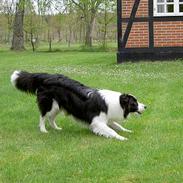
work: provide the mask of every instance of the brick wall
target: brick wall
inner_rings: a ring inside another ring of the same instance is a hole
[[[137,11],[136,17],[147,17],[148,15],[148,0],[141,0]]]
[[[130,14],[135,1],[136,0],[122,0],[122,6],[123,18],[127,18],[130,17]],[[148,0],[141,0],[140,2],[136,16],[137,17],[147,17],[148,13]]]
[[[122,17],[125,18],[129,18],[130,16],[131,11],[134,4],[135,0],[122,0]]]
[[[157,47],[164,47],[179,46],[183,46],[183,21],[172,21],[168,22],[154,22],[154,46]],[[134,22],[128,39],[126,47],[128,48],[139,47],[148,47],[149,43],[148,37],[149,37],[148,23],[146,22]],[[135,0],[122,0],[122,17],[125,18],[129,18],[131,13],[132,8],[134,4]],[[148,0],[141,0],[137,11],[136,17],[147,17],[148,15]],[[122,23],[122,33],[124,34],[126,27],[127,23]]]
[[[171,22],[154,22],[154,46],[156,47],[160,47],[183,46],[183,21],[173,21],[175,22],[169,21]]]
[[[148,36],[149,32],[148,34],[148,23],[142,22],[136,22],[134,23],[133,23],[132,27],[126,47],[130,48],[131,47],[148,47],[149,43]]]
[[[136,23],[133,23],[132,27],[126,47],[128,48],[135,47],[148,47],[149,42],[148,39],[148,23],[142,22],[138,22],[140,23],[134,22]],[[135,0],[122,0],[122,17],[125,18],[129,18],[131,13],[131,11],[133,7]],[[141,0],[137,11],[136,17],[147,17],[148,15],[148,0]],[[122,26],[122,32],[124,35],[124,33],[126,29],[126,23],[123,23]]]

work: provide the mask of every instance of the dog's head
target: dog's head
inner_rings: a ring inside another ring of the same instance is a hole
[[[142,113],[147,107],[143,104],[138,102],[136,98],[132,95],[128,94],[122,94],[120,97],[120,104],[124,111],[124,118],[126,118],[127,117],[129,113],[133,113],[135,112],[139,114],[143,114]]]

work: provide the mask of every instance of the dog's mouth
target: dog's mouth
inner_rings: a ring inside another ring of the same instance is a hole
[[[138,113],[140,115],[144,112],[147,107],[143,104],[139,103],[138,106],[137,114]]]
[[[143,112],[137,111],[137,112],[140,116],[142,113]]]

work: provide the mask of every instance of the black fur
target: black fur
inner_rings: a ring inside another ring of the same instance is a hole
[[[36,74],[25,72],[26,71],[21,71],[18,78],[16,80],[16,87],[21,90],[27,92],[32,93],[37,95],[37,100],[40,111],[43,116],[52,109],[53,100],[57,101],[60,109],[64,109],[68,114],[72,114],[76,118],[86,122],[90,124],[93,118],[103,112],[107,113],[108,108],[105,102],[100,95],[97,90],[86,86],[78,82],[60,74],[53,75],[45,73],[34,73]]]
[[[124,111],[124,118],[127,118],[128,114],[132,112],[137,112],[138,110],[138,106],[137,99],[134,97],[130,95],[126,94],[122,94],[120,97],[120,104]]]
[[[16,87],[22,91],[28,92],[34,94],[35,94],[37,90],[44,89],[42,88],[60,87],[67,89],[73,92],[79,96],[77,97],[80,97],[86,99],[88,98],[88,93],[93,92],[94,90],[82,84],[77,81],[71,79],[63,75],[59,74],[55,74],[39,73],[29,73],[25,71],[21,71],[19,74],[19,76],[16,81]]]
[[[16,87],[20,90],[25,92],[29,92],[30,93],[35,94],[36,90],[42,85],[43,81],[49,78],[49,75],[45,73],[39,74],[40,73],[36,73],[34,74],[23,71],[22,71],[18,74],[19,76],[16,80]]]

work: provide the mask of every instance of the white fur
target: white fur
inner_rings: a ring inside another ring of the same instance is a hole
[[[48,119],[52,128],[59,130],[63,129],[59,127],[58,127],[55,121],[56,116],[60,111],[58,103],[54,100],[53,101],[52,108],[50,112],[47,113]]]
[[[11,83],[14,85],[12,86],[16,86],[16,81],[19,76],[20,72],[21,71],[14,71],[12,75],[11,76]]]
[[[119,100],[121,93],[119,92],[117,92],[109,90],[99,90],[100,95],[104,98],[105,101],[108,106],[107,118],[112,120],[122,120],[124,117],[124,112],[120,104],[120,100]]]
[[[143,112],[145,109],[145,105],[141,103],[138,103],[138,110],[139,112]]]
[[[44,116],[40,116],[40,120],[39,127],[41,132],[46,133],[48,132],[45,127],[45,123],[46,117]]]
[[[132,131],[125,128],[120,125],[119,123],[115,122],[110,122],[109,125],[112,129],[119,131],[123,131],[127,132],[132,133]]]
[[[107,125],[107,117],[105,113],[101,112],[99,115],[94,118],[93,119],[91,125],[90,123],[90,128],[92,131],[94,133],[98,135],[103,136],[107,138],[115,138],[122,141],[125,140],[126,140],[128,139],[119,135],[112,129],[108,126]]]
[[[114,131],[115,130],[128,132],[132,133],[132,131],[127,129],[126,129],[116,122],[110,122],[114,120],[120,121],[119,120],[124,120],[124,112],[120,104],[120,98],[121,94],[122,93],[109,90],[99,90],[100,95],[102,96],[106,103],[108,107],[108,109],[107,114],[101,112],[100,114],[93,119],[91,125],[90,123],[90,128],[95,134],[104,136],[108,138],[115,138],[119,140],[127,140],[127,138],[121,136]],[[138,103],[139,109],[141,111],[145,109],[145,105]]]
[[[54,100],[53,99],[52,107],[50,111],[48,112],[47,113],[43,118],[41,115],[40,119],[39,128],[40,126],[40,131],[45,133],[49,132],[46,130],[45,124],[46,116],[48,119],[51,127],[57,130],[62,130],[62,128],[58,127],[55,121],[56,116],[60,111],[58,103]]]

